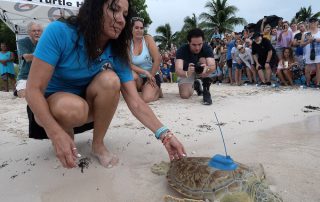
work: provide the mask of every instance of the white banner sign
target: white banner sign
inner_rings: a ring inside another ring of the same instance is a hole
[[[26,25],[31,21],[35,21],[41,24],[45,27],[49,23],[62,17],[66,17],[77,14],[79,7],[84,3],[80,0],[73,1],[61,0],[0,0],[0,19],[8,25],[10,29],[18,35],[27,35]]]

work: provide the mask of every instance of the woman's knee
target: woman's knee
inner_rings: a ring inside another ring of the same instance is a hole
[[[107,90],[111,89],[113,90],[120,91],[120,86],[121,86],[119,77],[118,77],[116,73],[112,71],[104,71],[98,75],[97,82],[102,89]]]
[[[54,102],[49,103],[50,110],[55,119],[60,123],[64,125],[71,126],[73,127],[80,126],[86,123],[88,119],[89,109],[89,107],[87,103],[84,99],[78,98],[69,98],[71,97],[63,99],[58,99]]]

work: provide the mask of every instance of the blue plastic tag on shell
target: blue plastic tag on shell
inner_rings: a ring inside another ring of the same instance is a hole
[[[213,167],[220,170],[231,171],[236,170],[238,166],[229,155],[225,156],[220,154],[216,154],[216,155],[212,157],[208,164],[211,167]]]

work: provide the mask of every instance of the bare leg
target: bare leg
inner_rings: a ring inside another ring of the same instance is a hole
[[[101,164],[105,167],[112,167],[118,163],[118,158],[114,154],[110,153],[104,144],[104,138],[106,134],[108,128],[113,117],[119,101],[120,93],[120,81],[117,75],[111,70],[106,70],[97,75],[87,88],[87,94],[86,99],[88,102],[90,114],[94,121],[94,126],[92,148],[92,153],[97,157]]]
[[[293,85],[293,83],[292,74],[290,70],[284,70],[284,72],[283,72],[285,76],[289,82],[292,87]]]
[[[192,95],[194,90],[192,86],[194,85],[190,83],[182,83],[184,84],[179,84],[179,93],[181,98],[184,99],[189,99]]]
[[[258,70],[258,74],[261,81],[261,82],[266,83],[266,80],[265,79],[263,70]]]
[[[17,91],[17,94],[19,98],[25,98],[25,89]]]
[[[247,77],[250,83],[253,83],[253,80],[251,71],[249,67],[246,67],[246,69]]]
[[[306,65],[305,70],[306,84],[308,86],[310,86],[311,78],[311,65],[307,64],[309,65]]]
[[[235,73],[235,81],[236,85],[240,85],[239,80],[239,70],[240,69],[236,68]]]
[[[50,96],[47,100],[49,107],[50,111],[55,119],[58,123],[73,140],[74,138],[73,128],[85,124],[88,118],[89,107],[86,101],[82,98],[80,96],[69,93],[62,92],[58,92]],[[42,123],[35,117],[38,124],[42,127]]]
[[[266,82],[270,82],[271,80],[271,76],[272,72],[271,68],[266,68],[265,72],[266,70]]]
[[[318,85],[319,87],[320,83],[320,63],[317,63],[316,66],[316,85]]]
[[[285,79],[284,78],[283,73],[281,69],[278,69],[277,72],[277,74],[282,84],[286,86],[288,85]]]
[[[253,76],[253,80],[256,84],[257,82],[257,73],[255,68],[251,68],[250,70],[251,70]]]
[[[159,99],[160,93],[160,88],[155,84],[157,86],[151,86],[151,84],[147,82],[143,87],[142,90],[142,99],[147,103],[155,101]]]

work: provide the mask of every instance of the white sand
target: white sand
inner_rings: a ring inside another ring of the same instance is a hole
[[[312,110],[306,114],[304,106],[310,105],[320,107],[320,91],[311,89],[298,89],[282,88],[278,90],[269,87],[261,88],[251,86],[233,87],[226,85],[218,86],[214,85],[211,89],[213,97],[213,105],[204,107],[201,103],[202,97],[194,96],[188,100],[178,98],[177,84],[163,84],[164,98],[150,105],[164,124],[168,125],[184,144],[189,156],[212,156],[217,153],[224,153],[219,131],[214,116],[215,111],[221,123],[225,123],[222,128],[228,148],[229,154],[237,161],[245,163],[263,163],[268,181],[277,192],[283,197],[285,202],[320,202],[320,176],[319,172],[320,164],[320,111]],[[26,113],[26,102],[22,99],[12,99],[12,93],[0,92],[0,201],[23,201],[38,202],[75,201],[79,202],[96,201],[125,202],[155,202],[162,201],[162,197],[166,194],[179,195],[168,186],[164,176],[158,176],[151,173],[150,166],[163,160],[168,161],[167,153],[161,144],[155,139],[153,134],[134,118],[122,99],[120,103],[105,140],[108,148],[120,157],[120,163],[116,168],[106,169],[99,165],[96,159],[90,156],[90,142],[92,138],[92,132],[87,132],[76,136],[76,142],[79,151],[83,157],[90,157],[92,162],[86,170],[82,173],[80,168],[69,170],[62,168],[53,151],[50,141],[28,139],[28,121]]]

